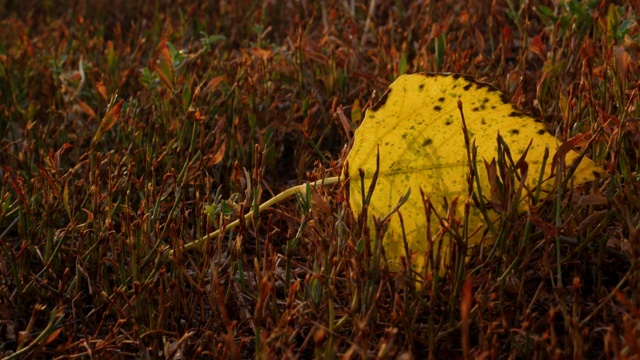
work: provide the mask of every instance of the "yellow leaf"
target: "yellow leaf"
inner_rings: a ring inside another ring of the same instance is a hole
[[[497,156],[497,134],[502,135],[515,161],[523,155],[531,142],[526,158],[529,170],[526,184],[535,188],[541,170],[545,147],[553,155],[561,143],[548,132],[543,124],[510,104],[506,97],[491,85],[478,82],[469,76],[442,74],[418,74],[400,76],[376,105],[367,110],[362,125],[355,131],[355,142],[347,158],[350,176],[350,203],[355,213],[361,213],[363,197],[359,169],[365,170],[364,189],[366,195],[376,168],[376,155],[379,148],[379,172],[374,192],[369,204],[369,214],[381,218],[390,213],[410,188],[411,193],[407,201],[400,209],[410,250],[416,255],[411,258],[415,270],[424,271],[424,254],[429,248],[427,237],[427,222],[420,188],[431,201],[438,215],[446,218],[448,211],[456,219],[464,219],[464,209],[469,193],[468,177],[469,165],[458,101],[461,102],[471,144],[477,144],[476,164],[483,196],[491,198],[491,188],[484,162],[491,163]],[[401,222],[393,215],[383,242],[387,258],[395,269],[405,255]],[[574,175],[574,184],[590,181],[605,173],[591,159],[583,158]],[[476,207],[472,206],[468,220],[470,234],[487,226],[484,218]],[[430,220],[431,240],[437,239],[442,227],[437,218],[432,215]],[[543,189],[548,189],[554,180],[549,157],[545,170]],[[568,150],[565,159],[567,166],[580,156],[575,150]],[[482,230],[469,239],[472,244],[481,240]],[[445,252],[450,248],[445,241],[442,248]],[[453,213],[446,204],[455,207]]]

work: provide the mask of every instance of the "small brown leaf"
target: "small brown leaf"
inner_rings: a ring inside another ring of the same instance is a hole
[[[608,203],[607,198],[601,195],[595,194],[588,194],[590,195],[578,196],[573,196],[571,199],[572,203],[578,206],[584,206],[605,205]]]
[[[93,222],[94,217],[94,214],[90,211],[87,209],[83,208],[81,209],[87,216],[87,221],[84,223],[77,226],[80,228],[84,227]]]
[[[40,345],[46,345],[54,341],[58,336],[63,329],[63,327],[60,327],[52,332],[52,333],[43,340],[42,341]]]
[[[65,182],[65,185],[63,191],[63,201],[65,208],[67,212],[67,216],[69,216],[69,218],[72,218],[71,209],[69,199],[69,191],[68,182]]]
[[[546,53],[546,49],[544,43],[542,42],[541,35],[536,35],[533,39],[530,45],[530,46],[529,50],[538,56],[542,61],[546,61],[547,57]]]
[[[604,210],[602,211],[598,211],[593,213],[588,216],[578,225],[576,229],[578,233],[579,233],[585,230],[599,221],[606,215],[608,211]]]
[[[100,140],[104,133],[111,129],[119,118],[124,99],[116,103],[112,108],[108,110],[103,119],[94,137],[92,142],[96,142]]]
[[[205,87],[202,93],[204,95],[216,90],[220,83],[224,80],[224,76],[219,76],[210,80]]]
[[[544,233],[546,237],[550,238],[554,238],[558,235],[559,231],[557,227],[554,225],[543,220],[533,213],[532,216],[529,218],[531,222],[532,223]]]
[[[102,82],[98,82],[95,86],[98,92],[105,101],[108,101],[108,96],[107,91],[105,86]]]
[[[44,166],[40,164],[37,165],[43,178],[46,180],[49,185],[51,190],[56,197],[60,196],[59,195],[58,187],[54,179],[53,178]]]
[[[554,156],[552,166],[552,170],[558,163],[558,159],[565,159],[566,155],[582,142],[588,135],[586,134],[579,134],[568,140],[559,146]]]
[[[168,68],[167,71],[163,70],[167,67],[162,66],[159,66],[153,63],[152,62],[151,66],[153,70],[158,75],[160,79],[169,90],[173,92],[172,74],[170,72]]]
[[[222,145],[209,161],[206,162],[206,166],[211,166],[216,165],[221,162],[224,157],[226,151],[227,141],[225,140]]]
[[[96,116],[95,112],[91,108],[89,105],[84,102],[80,100],[78,100],[78,105],[82,110],[85,114],[86,114],[91,118],[95,118]]]
[[[61,155],[67,150],[74,147],[73,146],[73,145],[69,143],[65,143],[56,151],[52,160],[56,169],[58,169]]]
[[[345,115],[342,106],[340,105],[336,111],[336,115],[338,118],[348,138],[350,139],[352,128],[352,127],[349,121]]]
[[[256,48],[251,48],[247,51],[252,55],[260,58],[265,62],[270,59],[273,55],[272,51],[268,49]]]
[[[313,202],[316,206],[316,208],[320,210],[323,214],[324,213],[331,216],[332,212],[330,208],[319,193],[313,191],[312,196]]]
[[[477,49],[480,53],[484,50],[485,46],[485,42],[481,32],[476,28],[475,31],[474,35],[476,44],[475,45]]]
[[[170,65],[172,64],[170,51],[165,41],[162,41],[162,43],[160,47],[160,56],[162,61],[166,64]]]
[[[618,71],[620,75],[620,78],[625,79],[627,78],[627,74],[631,67],[632,58],[630,54],[625,50],[623,46],[613,46],[613,51],[616,62],[616,66]]]
[[[171,92],[175,91],[174,90],[174,70],[170,51],[165,41],[161,43],[163,44],[160,47],[159,60],[159,64],[154,63],[156,62],[151,62],[150,66],[156,73],[160,78],[160,79]]]

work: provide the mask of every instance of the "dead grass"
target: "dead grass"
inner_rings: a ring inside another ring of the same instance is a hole
[[[7,358],[140,357],[177,359],[209,356],[224,358],[475,358],[636,358],[640,356],[639,152],[640,130],[637,1],[607,2],[493,1],[373,2],[351,1],[129,2],[120,0],[64,3],[32,0],[0,5],[0,171],[0,354]],[[431,274],[420,289],[410,280],[421,274],[389,271],[374,240],[376,229],[364,229],[366,222],[351,213],[341,188],[319,189],[311,197],[286,202],[188,252],[183,245],[214,231],[289,186],[339,173],[348,138],[336,113],[357,117],[400,73],[421,71],[466,73],[496,85],[516,104],[545,121],[564,141],[580,132],[596,135],[585,151],[611,175],[582,189],[594,205],[573,207],[568,193],[537,204],[533,216],[506,214],[496,248],[476,250],[461,273],[454,265],[442,275]]]

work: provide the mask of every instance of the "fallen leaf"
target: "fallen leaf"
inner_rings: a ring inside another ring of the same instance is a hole
[[[537,184],[546,147],[553,155],[561,143],[545,129],[543,124],[512,105],[504,95],[491,85],[479,82],[468,76],[444,74],[416,74],[400,76],[376,105],[368,109],[361,125],[356,131],[354,144],[347,157],[350,173],[350,203],[355,214],[362,211],[363,203],[359,171],[364,171],[364,187],[366,195],[376,171],[376,152],[380,153],[377,181],[369,205],[369,214],[382,218],[390,213],[409,188],[412,194],[400,209],[404,222],[404,232],[411,250],[424,255],[432,242],[427,239],[427,221],[420,190],[427,196],[440,216],[447,214],[448,207],[455,207],[455,218],[464,219],[469,187],[467,179],[469,171],[467,147],[463,133],[461,111],[456,103],[461,102],[471,144],[476,144],[478,177],[484,195],[491,196],[491,184],[484,161],[490,164],[497,156],[497,135],[501,135],[515,160],[525,154],[528,170],[526,185],[532,189],[539,185],[546,189],[550,188],[555,180],[548,163],[544,170],[543,184]],[[405,256],[402,228],[397,216],[393,216],[383,241],[387,257],[393,267],[400,268],[401,258]],[[574,184],[592,181],[605,172],[591,160],[585,157],[578,166],[573,179]],[[486,227],[485,219],[477,207],[472,206],[467,220],[469,234],[477,234],[468,240],[472,246],[482,240],[482,228]],[[430,223],[432,236],[438,234],[445,225],[432,216]],[[566,164],[570,165],[580,155],[575,151],[563,148]],[[425,257],[417,256],[413,265],[416,271],[423,273]],[[449,251],[448,243],[442,244],[443,251]],[[555,229],[545,228],[546,232],[553,233]]]

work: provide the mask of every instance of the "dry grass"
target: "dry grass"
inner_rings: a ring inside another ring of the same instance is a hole
[[[134,357],[179,359],[206,356],[226,358],[475,358],[640,358],[640,281],[639,88],[637,1],[608,2],[496,1],[290,1],[188,2],[68,1],[62,6],[50,1],[27,0],[0,4],[0,199],[0,355],[10,358]],[[318,189],[312,196],[286,202],[188,252],[183,245],[210,233],[289,186],[339,173],[348,138],[338,118],[340,106],[348,118],[372,105],[372,98],[401,73],[422,71],[466,73],[496,85],[516,104],[545,121],[564,141],[580,132],[596,135],[585,151],[611,175],[582,189],[595,204],[579,208],[572,206],[567,193],[536,205],[536,215],[507,214],[494,251],[474,252],[462,273],[451,269],[416,289],[409,272],[392,273],[380,259],[380,248],[369,247],[374,231],[361,231],[366,222],[351,213],[341,188]],[[564,237],[561,247],[549,230],[556,226]]]

